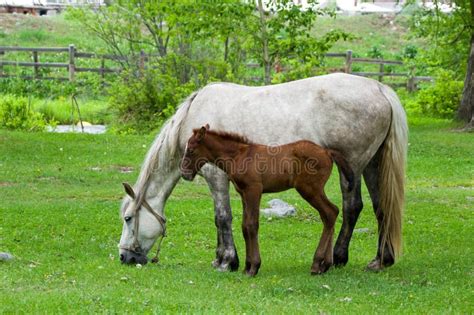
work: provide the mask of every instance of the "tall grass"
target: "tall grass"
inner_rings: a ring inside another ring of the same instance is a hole
[[[78,99],[79,112],[75,103],[69,98],[60,97],[59,99],[35,99],[32,104],[33,109],[41,113],[49,120],[53,120],[61,124],[76,124],[80,117],[84,121],[94,124],[106,124],[110,121],[111,115],[108,109],[106,100],[102,99],[98,100],[90,99]]]
[[[77,102],[79,106],[79,110],[77,109],[77,105],[73,103],[71,97],[61,97],[53,99],[47,98],[42,99],[29,96],[28,101],[29,110],[35,112],[40,113],[46,121],[59,124],[75,124],[79,122],[80,118],[85,121],[95,124],[108,124],[110,121],[112,116],[108,108],[106,99],[98,99],[78,98]],[[14,98],[17,96],[5,94],[0,94],[0,104],[3,100]]]

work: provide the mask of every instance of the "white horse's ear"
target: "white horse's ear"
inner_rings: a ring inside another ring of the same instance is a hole
[[[130,196],[133,199],[135,199],[135,194],[132,187],[127,183],[125,182],[121,184],[124,186],[124,187],[126,194]]]

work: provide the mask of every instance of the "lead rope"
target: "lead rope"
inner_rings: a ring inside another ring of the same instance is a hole
[[[161,245],[163,240],[166,236],[164,233],[160,238],[157,249],[155,256],[152,258],[151,262],[157,264],[159,261],[159,254],[161,249]]]
[[[155,255],[150,262],[154,263],[158,263],[159,261],[159,254],[160,252],[163,239],[166,237],[166,219],[152,209],[152,208],[145,199],[143,202],[143,206],[151,213],[155,216],[157,220],[160,224],[163,232],[158,243],[157,250]]]

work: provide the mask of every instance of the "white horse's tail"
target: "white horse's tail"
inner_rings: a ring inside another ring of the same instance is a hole
[[[380,84],[380,89],[389,102],[392,110],[391,123],[388,133],[383,145],[382,159],[379,174],[380,200],[379,206],[383,213],[383,232],[381,236],[381,258],[383,262],[383,250],[387,247],[395,260],[401,253],[402,247],[402,216],[404,205],[404,191],[405,169],[407,155],[408,139],[408,129],[406,115],[397,95],[394,91],[384,85]]]

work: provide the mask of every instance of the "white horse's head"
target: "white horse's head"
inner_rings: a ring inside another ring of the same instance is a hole
[[[131,264],[138,263],[143,264],[147,264],[147,254],[153,246],[158,237],[165,235],[166,227],[166,221],[162,216],[152,209],[144,197],[137,196],[132,188],[128,183],[123,184],[127,195],[123,201],[121,209],[121,214],[123,221],[123,226],[122,233],[119,245],[119,255],[121,263]]]

